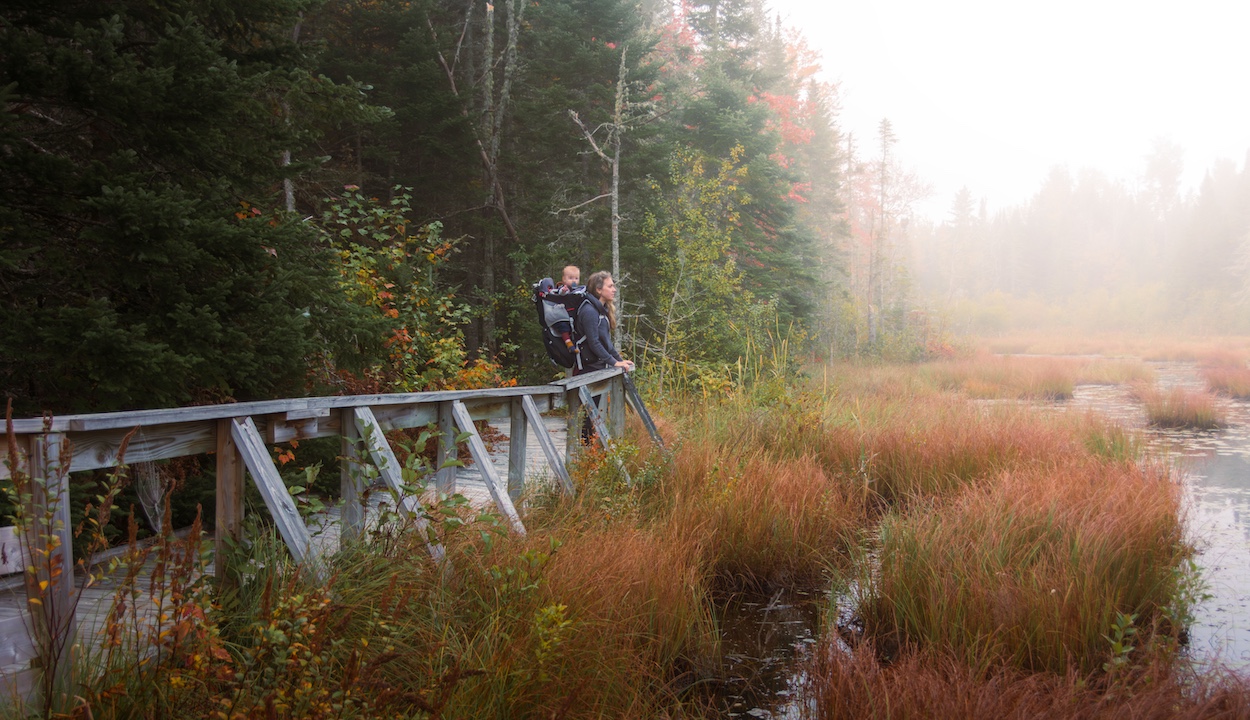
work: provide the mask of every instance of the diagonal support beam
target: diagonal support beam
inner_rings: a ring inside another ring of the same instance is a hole
[[[325,576],[320,560],[312,546],[310,534],[275,466],[251,416],[233,419],[230,428],[232,439],[296,563],[309,569],[318,580],[323,580]]]
[[[513,529],[520,535],[525,535],[526,531],[508,494],[506,488],[502,488],[498,475],[492,463],[483,441],[477,431],[466,407],[463,402],[456,400],[451,407],[455,424],[461,433],[467,433],[470,453],[479,468],[486,486],[500,511],[507,517]]]
[[[628,374],[621,375],[627,401],[642,421],[654,443],[663,451],[667,451],[662,438],[641,397],[632,379]]]
[[[543,421],[535,403],[531,397],[525,395],[522,399],[523,410],[529,424],[533,428],[548,464],[564,492],[570,496],[574,494],[574,487],[566,468]]]
[[[591,422],[599,441],[607,453],[614,460],[615,464],[624,477],[627,484],[632,484],[632,479],[623,461],[612,453],[611,440],[604,418],[593,398],[588,387],[582,386],[578,391],[581,402]]]
[[[401,467],[371,409],[367,406],[355,408],[353,412],[355,425],[370,457],[387,485],[399,500],[400,509],[405,512],[412,518],[417,529],[426,540],[427,550],[436,562],[441,562],[445,556],[444,548],[431,534],[426,511],[418,498],[408,492],[403,483]]]

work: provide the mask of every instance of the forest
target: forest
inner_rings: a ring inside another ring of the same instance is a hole
[[[613,271],[620,281],[626,352],[679,366],[692,383],[720,383],[745,350],[792,338],[841,353],[871,350],[867,328],[903,315],[867,290],[884,276],[880,248],[854,274],[847,255],[848,202],[873,203],[873,189],[847,199],[849,167],[884,198],[888,155],[859,162],[849,156],[837,125],[838,88],[818,78],[819,61],[796,32],[779,26],[759,2],[736,0],[680,5],[592,0],[537,2],[339,2],[194,0],[168,3],[69,2],[53,13],[37,3],[7,3],[0,32],[4,102],[1,113],[0,281],[4,288],[0,375],[18,413],[110,410],[374,389],[411,390],[552,377],[533,323],[529,284],[570,264]],[[870,235],[886,239],[894,215],[865,207]]]

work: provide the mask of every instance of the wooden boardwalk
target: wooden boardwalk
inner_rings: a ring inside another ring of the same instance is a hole
[[[564,459],[580,444],[576,434],[583,416],[591,422],[604,448],[624,430],[626,404],[636,412],[656,444],[664,446],[640,396],[624,369],[610,368],[540,385],[408,393],[290,398],[229,404],[12,420],[10,446],[18,449],[14,467],[0,463],[0,479],[19,472],[22,478],[33,478],[29,517],[35,518],[33,554],[61,567],[76,568],[71,534],[69,473],[117,466],[123,456],[128,464],[214,453],[216,484],[214,558],[224,557],[230,543],[244,541],[244,500],[249,479],[265,503],[254,511],[268,514],[294,560],[315,576],[324,575],[323,558],[337,550],[342,537],[359,535],[382,499],[407,493],[398,461],[385,436],[391,430],[436,426],[444,438],[461,437],[468,451],[459,456],[468,467],[449,465],[433,473],[432,489],[463,494],[474,507],[494,506],[511,531],[524,536],[524,498],[530,489],[552,481],[563,494],[575,492]],[[28,697],[38,667],[48,668],[57,684],[73,681],[66,642],[72,638],[79,643],[79,653],[90,655],[118,587],[107,579],[81,591],[82,578],[48,572],[46,563],[37,579],[45,586],[41,604],[29,606],[22,590],[22,576],[0,581],[0,669],[11,692]],[[274,464],[271,447],[290,441],[324,437],[339,437],[345,462],[340,472],[340,505],[306,522]],[[79,631],[56,633],[54,647],[32,648],[27,618],[32,614],[46,624]],[[399,497],[420,531],[425,522],[421,496]],[[364,485],[357,463],[372,464],[380,492]],[[458,457],[457,445],[443,442],[437,453],[436,464]],[[441,560],[445,551],[435,539],[426,545],[431,556]],[[560,418],[541,414],[563,407]],[[478,432],[482,420],[490,424],[491,432]],[[221,566],[209,571],[222,576]]]
[[[26,598],[23,588],[22,572],[0,577],[0,677],[11,680],[25,674],[36,654],[25,619]],[[80,592],[77,609],[78,637],[83,645],[91,645],[91,638],[99,638],[119,584],[119,578],[106,576],[102,581]],[[318,551],[328,556],[338,550],[340,539],[340,508],[332,507],[319,516],[310,517],[307,522],[312,540]],[[456,491],[466,497],[473,508],[489,508],[495,504],[485,484],[481,470],[475,463],[456,469]],[[536,433],[527,433],[525,484],[527,493],[556,482],[547,464]],[[490,458],[498,477],[507,482],[510,451],[509,422],[505,420],[490,421]],[[566,446],[566,418],[543,416],[544,424],[563,460]],[[379,482],[371,496],[370,508],[366,516],[366,523],[377,518],[381,502],[391,502],[385,486]],[[149,574],[145,573],[138,583],[138,588],[147,588]],[[154,608],[150,603],[144,610],[151,616]],[[77,586],[81,587],[83,578],[76,576]],[[212,538],[205,538],[206,544],[212,545]],[[211,573],[214,569],[211,564],[206,570]]]

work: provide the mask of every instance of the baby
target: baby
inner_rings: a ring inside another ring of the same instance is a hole
[[[563,269],[562,280],[555,290],[559,294],[568,293],[580,285],[580,270],[577,266],[569,265]]]

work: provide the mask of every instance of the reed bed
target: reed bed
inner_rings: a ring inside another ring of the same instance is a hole
[[[1180,677],[1168,667],[1140,667],[1130,682],[1109,684],[1075,674],[1031,673],[1003,667],[984,674],[949,656],[938,653],[907,652],[886,665],[869,645],[847,653],[828,643],[819,649],[807,667],[806,686],[811,705],[804,717],[820,720],[886,720],[918,718],[958,718],[970,720],[1032,720],[1037,717],[1058,720],[1196,720],[1250,717],[1250,693],[1244,680],[1230,674],[1198,679]]]
[[[1000,357],[981,355],[970,359],[926,365],[922,371],[935,385],[945,390],[958,390],[978,398],[1010,398],[1058,400],[1071,398],[1079,371],[1087,361],[1057,357],[1035,358]]]
[[[844,478],[829,474],[818,460],[808,454],[794,459],[776,458],[758,450],[739,463],[724,463],[724,456],[695,450],[678,460],[667,491],[675,498],[671,526],[672,542],[701,547],[717,590],[761,589],[782,586],[813,585],[827,566],[849,556],[866,519],[866,495]]]
[[[724,594],[824,583],[827,573],[864,577],[863,619],[878,648],[946,653],[979,679],[1013,668],[1097,674],[1111,651],[1105,636],[1116,612],[1134,615],[1133,628],[1160,648],[1175,632],[1173,600],[1184,582],[1174,485],[1132,464],[1132,437],[1097,419],[1037,414],[1017,405],[976,404],[940,388],[933,370],[877,366],[832,368],[801,383],[766,383],[730,389],[714,402],[686,396],[652,404],[668,412],[658,420],[672,454],[653,449],[636,423],[621,449],[635,482],[627,486],[601,451],[587,450],[573,467],[578,493],[572,498],[540,493],[527,498],[527,538],[510,535],[496,516],[477,517],[455,501],[432,509],[453,569],[447,573],[428,559],[420,537],[383,527],[333,560],[330,581],[317,588],[300,581],[275,538],[252,549],[255,574],[212,603],[186,608],[196,627],[170,663],[147,664],[142,672],[115,674],[81,693],[95,717],[199,715],[370,718],[416,711],[440,717],[678,717],[698,715],[684,690],[715,678],[720,666],[715,613]],[[818,706],[848,677],[829,671],[813,694]],[[880,561],[880,575],[857,565],[867,547]],[[864,713],[879,712],[880,700],[851,695]],[[1044,366],[1077,372],[1080,364]]]
[[[1191,552],[1181,539],[1179,487],[1165,473],[1128,466],[1076,460],[1050,467],[1035,467],[1002,474],[992,482],[940,502],[891,515],[881,523],[879,567],[862,581],[867,593],[860,608],[868,635],[880,646],[938,648],[952,653],[971,667],[981,669],[1004,665],[1031,671],[1094,673],[1110,660],[1106,636],[1120,615],[1131,617],[1144,642],[1173,640],[1181,629],[1174,622],[1173,602],[1183,588],[1177,570]]]
[[[1217,405],[1214,397],[1208,393],[1189,390],[1182,387],[1176,387],[1166,391],[1148,386],[1139,386],[1134,389],[1135,396],[1143,403],[1150,425],[1162,428],[1183,428],[1205,430],[1215,429],[1224,426],[1226,419],[1224,411]]]
[[[1250,368],[1242,367],[1229,367],[1207,368],[1202,371],[1210,391],[1237,399],[1250,399]]]
[[[992,352],[1017,354],[1024,353],[1055,355],[1099,355],[1109,357],[1134,357],[1146,360],[1171,361],[1203,361],[1208,358],[1239,355],[1243,361],[1250,357],[1250,336],[1200,336],[1184,337],[1136,334],[1100,333],[1096,335],[1083,335],[1066,332],[1061,334],[1036,333],[982,338],[978,342]]]

